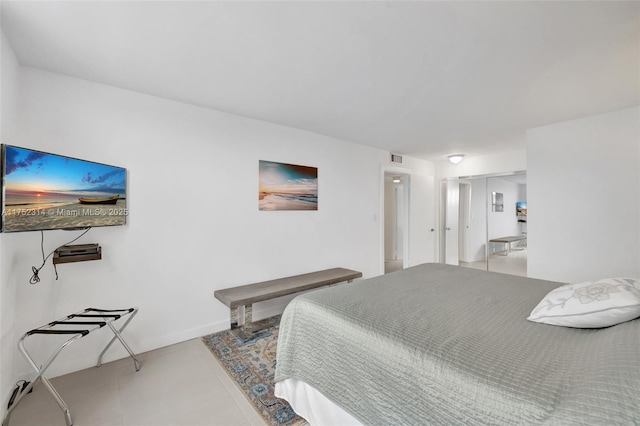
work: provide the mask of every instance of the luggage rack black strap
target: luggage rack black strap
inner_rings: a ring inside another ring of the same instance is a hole
[[[26,335],[41,334],[79,334],[83,336],[83,337],[90,333],[90,331],[85,329],[83,330],[45,330],[35,329],[26,333]]]
[[[77,317],[92,318],[113,318],[113,320],[117,320],[122,316],[118,314],[73,314],[66,317],[69,319]]]
[[[106,325],[106,321],[56,321],[52,323],[49,324],[52,325],[97,325],[100,327],[102,327]]]
[[[39,328],[39,329],[43,329],[46,327],[50,327],[61,324],[65,325],[68,324],[74,324],[95,325],[102,324],[101,327],[107,324],[106,323],[105,321],[68,321],[69,318],[59,320],[53,321],[44,326],[40,327]]]
[[[96,312],[125,312],[130,313],[134,311],[136,309],[134,308],[123,309],[109,310],[93,308],[88,308],[84,310],[86,311],[85,312],[95,311]]]

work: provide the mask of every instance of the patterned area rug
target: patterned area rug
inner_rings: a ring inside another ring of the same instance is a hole
[[[256,408],[268,424],[275,426],[296,426],[307,425],[306,421],[295,413],[287,402],[274,396],[274,378],[276,362],[276,350],[280,315],[254,322],[256,329],[266,324],[267,328],[259,332],[251,339],[245,342],[240,339],[229,330],[202,337],[202,340],[236,383],[247,398]]]

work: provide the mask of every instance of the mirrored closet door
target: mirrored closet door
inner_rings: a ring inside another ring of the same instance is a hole
[[[526,276],[527,241],[526,176],[524,172],[498,176],[475,176],[443,180],[441,184],[441,261],[444,263],[517,275]]]
[[[490,203],[487,210],[487,251],[488,270],[515,275],[527,276],[527,233],[526,174],[515,174],[508,176],[497,176],[487,178],[487,191]]]

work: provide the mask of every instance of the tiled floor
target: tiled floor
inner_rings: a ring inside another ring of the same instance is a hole
[[[514,250],[506,256],[498,254],[489,256],[489,270],[491,271],[520,276],[527,276],[527,265],[526,250],[522,251],[516,251]],[[486,270],[487,266],[485,261],[481,261],[479,262],[459,262],[460,266],[478,269]]]
[[[128,358],[52,379],[53,385],[69,407],[75,426],[141,426],[145,425],[162,426],[228,425],[233,426],[265,425],[264,421],[232,381],[203,343],[198,338],[186,342],[137,355],[142,365],[140,371],[135,373],[132,359]],[[65,426],[63,413],[40,382],[32,394],[28,394],[15,409],[11,417],[10,426],[30,425],[35,426]]]

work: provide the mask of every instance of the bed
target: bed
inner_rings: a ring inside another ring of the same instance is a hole
[[[640,322],[632,321],[601,329],[580,329],[535,323],[527,320],[528,315],[546,294],[563,283],[546,281],[438,264],[424,264],[386,275],[309,293],[296,297],[287,307],[281,319],[277,352],[276,395],[286,398],[294,409],[313,424],[563,424],[640,424]]]

